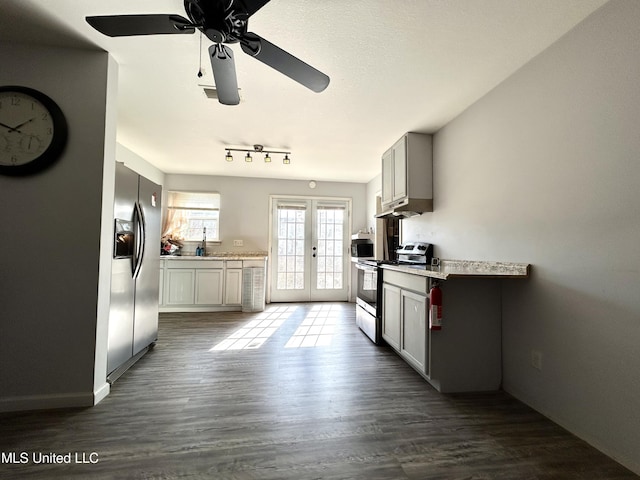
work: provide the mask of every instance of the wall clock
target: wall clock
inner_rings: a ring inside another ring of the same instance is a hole
[[[25,175],[38,172],[49,166],[59,158],[64,148],[67,138],[67,123],[62,111],[54,101],[44,94],[31,88],[19,86],[0,86],[0,174],[7,175]]]

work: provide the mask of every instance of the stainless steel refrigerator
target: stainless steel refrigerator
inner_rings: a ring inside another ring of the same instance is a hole
[[[116,163],[114,214],[114,245],[112,265],[111,296],[108,335],[108,381],[112,383],[142,356],[157,339],[159,302],[159,284],[161,217],[161,187],[126,167],[120,163]]]

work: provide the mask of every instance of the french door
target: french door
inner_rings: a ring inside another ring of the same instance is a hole
[[[270,296],[272,302],[327,301],[348,301],[348,272],[349,258],[348,251],[350,202],[346,200],[326,198],[322,199],[273,197],[272,202],[271,285]]]

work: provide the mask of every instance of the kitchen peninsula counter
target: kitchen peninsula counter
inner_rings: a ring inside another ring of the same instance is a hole
[[[504,279],[523,279],[529,276],[530,264],[483,261],[440,260],[440,267],[382,264],[382,339],[437,390],[442,393],[499,390],[502,379],[502,287]],[[429,328],[430,289],[438,283],[442,297],[442,325],[440,330]]]
[[[451,260],[440,259],[440,266],[435,266],[414,264],[408,265],[383,264],[381,267],[386,270],[390,270],[443,280],[458,277],[472,278],[476,277],[481,278],[526,278],[529,276],[530,264],[524,263],[499,262],[491,261]]]

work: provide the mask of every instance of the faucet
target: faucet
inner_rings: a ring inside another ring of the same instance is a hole
[[[207,256],[206,249],[206,227],[203,227],[203,234],[202,251],[202,255],[206,257]]]

